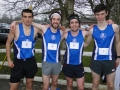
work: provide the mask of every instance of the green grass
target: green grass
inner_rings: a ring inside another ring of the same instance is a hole
[[[90,65],[90,63],[91,57],[87,57],[83,56],[83,63],[85,67],[89,67]],[[6,67],[8,66],[3,66],[1,70],[0,69],[0,74],[9,74],[10,72],[10,68]],[[91,73],[85,73],[85,82],[91,83],[92,82],[92,78]],[[41,49],[42,47],[42,40],[40,39],[38,39],[35,46],[36,49]],[[42,54],[40,53],[36,53],[35,55],[37,62],[41,63],[42,59]],[[88,47],[84,48],[84,51],[87,51],[91,52],[93,48],[93,40],[92,42]],[[0,53],[0,59],[2,62],[4,58],[6,54],[7,53]],[[41,69],[40,67],[36,75],[37,76],[41,76],[42,75],[41,70]],[[65,77],[63,73],[61,71],[61,73],[59,77],[61,79],[65,79]],[[0,49],[4,49],[5,47],[5,45],[1,45],[3,46],[0,46]],[[61,49],[63,49],[63,44],[61,44]],[[13,54],[11,54],[12,59],[13,58]]]

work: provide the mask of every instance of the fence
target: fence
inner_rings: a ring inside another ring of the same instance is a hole
[[[0,75],[0,79],[9,79],[10,77],[10,75],[2,74]],[[66,80],[58,79],[58,84],[62,85],[66,85]],[[34,81],[42,82],[42,77],[35,76]],[[86,83],[84,84],[85,88],[91,88],[92,87],[92,83]],[[106,90],[107,88],[107,86],[105,85],[99,85],[99,89],[102,90]],[[92,52],[83,52],[83,56],[91,56],[92,54]],[[91,71],[89,67],[84,67],[85,72],[90,73],[91,73]],[[40,49],[35,49],[35,52],[38,53],[42,53],[42,50]],[[0,53],[4,53],[7,51],[4,49],[0,49]],[[37,66],[40,67],[42,66],[41,63],[37,63]],[[74,81],[73,84],[73,86],[77,86],[76,81]],[[4,64],[4,66],[7,66],[8,65],[7,60]],[[65,54],[64,53],[64,50],[61,50],[61,55]],[[2,63],[3,62],[0,62],[0,66]],[[12,50],[11,50],[12,52],[14,51]],[[25,82],[25,79],[24,80]],[[51,83],[51,80],[50,81]]]

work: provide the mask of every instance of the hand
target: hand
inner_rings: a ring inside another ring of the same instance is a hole
[[[116,66],[117,68],[120,63],[120,58],[117,58],[116,61]]]
[[[15,22],[17,21],[13,21],[10,26],[10,29],[13,34],[15,34],[16,26],[17,23]]]
[[[59,26],[60,30],[66,31],[64,30],[66,30],[65,26]]]
[[[108,22],[106,23],[110,24],[114,24],[114,22],[110,19],[106,21]]]
[[[8,67],[13,68],[14,66],[13,62],[10,60],[8,62]]]
[[[88,31],[93,28],[93,26],[96,24],[93,24],[89,26],[86,31]]]
[[[50,27],[50,24],[48,24],[44,25],[48,28]]]

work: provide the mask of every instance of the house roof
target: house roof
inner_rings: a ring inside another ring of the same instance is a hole
[[[84,18],[80,18],[80,21],[84,23],[87,22],[93,22],[91,23],[95,22],[96,23],[97,22],[95,18],[89,18],[91,19]]]

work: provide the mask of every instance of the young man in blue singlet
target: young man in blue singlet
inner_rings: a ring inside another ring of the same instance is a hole
[[[97,20],[97,25],[96,25],[89,31],[89,35],[88,38],[85,43],[85,46],[88,46],[93,36],[94,42],[94,48],[92,56],[91,65],[90,67],[92,71],[92,75],[93,79],[92,84],[92,90],[98,90],[98,88],[100,81],[100,76],[103,71],[104,76],[105,74],[106,76],[108,90],[114,90],[114,85],[115,71],[116,67],[115,64],[118,65],[120,60],[120,49],[119,51],[120,47],[119,34],[119,29],[118,25],[114,24],[109,25],[106,21],[106,17],[108,13],[107,8],[104,4],[100,4],[98,5],[97,5],[93,11],[94,11],[95,16]],[[117,58],[116,60],[115,55],[114,42],[116,45]]]
[[[21,23],[17,25],[16,24],[16,29],[14,34],[13,34],[10,29],[10,31],[6,44],[6,51],[8,63],[8,65],[11,69],[10,84],[10,90],[18,90],[18,87],[20,80],[21,79],[25,77],[26,79],[26,90],[32,90],[32,85],[34,78],[35,75],[38,70],[36,60],[34,56],[34,47],[36,40],[36,36],[39,31],[39,30],[31,25],[31,24],[33,20],[33,13],[32,11],[28,9],[24,9],[21,14],[22,23]],[[10,54],[11,48],[10,46],[13,41],[14,47],[13,45],[14,59],[14,63],[11,59]]]
[[[63,34],[62,39],[62,40],[65,39],[66,43],[66,50],[65,54],[63,67],[62,70],[66,77],[67,83],[67,90],[72,90],[73,80],[74,76],[76,78],[77,86],[78,86],[78,90],[84,90],[84,70],[82,60],[82,56],[84,45],[84,39],[88,32],[84,30],[80,30],[80,20],[78,15],[74,14],[70,15],[70,16],[68,20],[69,22],[70,31],[67,32]]]

